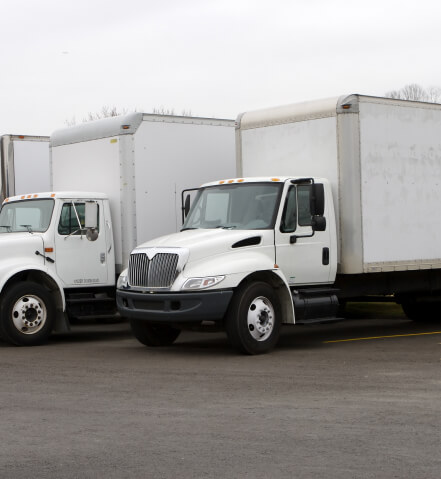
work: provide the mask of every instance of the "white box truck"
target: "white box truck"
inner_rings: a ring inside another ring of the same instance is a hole
[[[47,192],[18,195],[5,199],[0,214],[0,240],[2,253],[0,263],[0,336],[11,343],[19,345],[39,344],[47,339],[51,331],[67,331],[73,318],[111,317],[116,313],[115,288],[117,276],[127,264],[130,251],[139,243],[179,229],[182,223],[180,191],[215,178],[235,173],[234,121],[228,120],[135,113],[83,124],[57,131],[51,135],[51,188]]]
[[[441,105],[355,95],[291,105],[245,113],[238,117],[236,131],[238,177],[203,185],[194,201],[181,232],[146,242],[132,252],[127,271],[123,272],[118,281],[117,300],[120,311],[130,319],[135,336],[146,345],[172,344],[182,328],[190,324],[204,326],[208,319],[226,330],[230,342],[243,353],[254,354],[266,352],[276,345],[281,324],[321,323],[335,320],[340,302],[370,295],[389,295],[402,305],[409,319],[441,319],[441,117]],[[167,258],[169,265],[164,281],[157,281],[154,265],[158,256]]]
[[[15,135],[2,135],[0,138],[0,165],[1,169],[0,186],[0,203],[7,197],[37,191],[49,191],[51,181],[50,172],[49,136]]]

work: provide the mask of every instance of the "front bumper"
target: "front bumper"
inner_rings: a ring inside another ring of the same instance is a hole
[[[211,320],[219,320],[224,317],[233,294],[233,290],[205,291],[194,293],[153,293],[147,292],[145,293],[121,290],[117,290],[116,296],[118,309],[121,315],[128,318],[141,319],[149,321],[172,322],[185,322]]]

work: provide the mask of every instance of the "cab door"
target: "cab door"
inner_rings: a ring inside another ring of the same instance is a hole
[[[108,283],[108,262],[106,246],[106,235],[102,201],[94,201],[98,204],[97,220],[98,238],[94,241],[89,241],[86,237],[86,233],[84,229],[86,200],[67,200],[61,204],[58,226],[55,232],[55,266],[59,276],[67,287],[84,286],[90,286]]]
[[[311,226],[312,218],[310,204],[312,188],[310,184],[296,184],[286,183],[285,188],[285,194],[275,233],[276,262],[284,273],[288,283],[293,286],[329,283],[331,270],[330,259],[331,237],[328,225],[324,231],[313,231]],[[325,206],[325,218],[326,216],[326,204]]]

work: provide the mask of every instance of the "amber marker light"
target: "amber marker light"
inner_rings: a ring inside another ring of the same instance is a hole
[[[25,196],[21,196],[21,199],[25,199]]]
[[[244,182],[244,179],[240,179],[239,178],[238,183]]]
[[[234,182],[234,180],[229,180],[228,183],[230,184]]]
[[[343,107],[342,108],[346,110],[346,109],[350,109],[351,107],[351,105],[349,104],[345,104],[341,106]]]
[[[274,264],[274,268],[277,269],[280,267],[276,264]]]
[[[218,182],[220,183],[218,184],[223,184],[226,182],[223,180]]]
[[[53,248],[54,247],[46,247],[45,250],[46,253],[52,253],[54,251]]]
[[[36,198],[38,197],[38,194],[34,194],[33,197]]]
[[[271,178],[271,181],[276,182],[281,180],[278,178]]]
[[[130,129],[130,125],[122,125],[122,127],[121,128],[125,130]]]
[[[51,195],[51,198],[54,198],[56,196],[53,192]]]

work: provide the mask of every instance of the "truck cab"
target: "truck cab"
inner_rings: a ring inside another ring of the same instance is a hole
[[[280,177],[259,177],[230,179],[205,184],[198,191],[191,208],[184,207],[186,218],[181,232],[156,239],[141,245],[131,252],[128,269],[121,274],[117,287],[117,304],[122,315],[130,318],[133,332],[142,343],[151,346],[170,344],[177,338],[181,329],[190,325],[197,326],[210,321],[225,329],[231,344],[244,353],[255,354],[266,352],[276,344],[282,323],[294,324],[335,319],[338,302],[333,288],[337,267],[337,248],[335,214],[330,186],[327,180],[318,178]]]
[[[80,317],[79,303],[83,309],[88,300],[102,299],[115,283],[115,267],[112,228],[109,205],[106,195],[99,193],[71,192],[47,192],[10,197],[4,201],[0,214],[0,240],[2,255],[0,262],[0,335],[9,342],[19,345],[35,345],[45,341],[53,329],[63,331],[68,329],[68,317]]]

